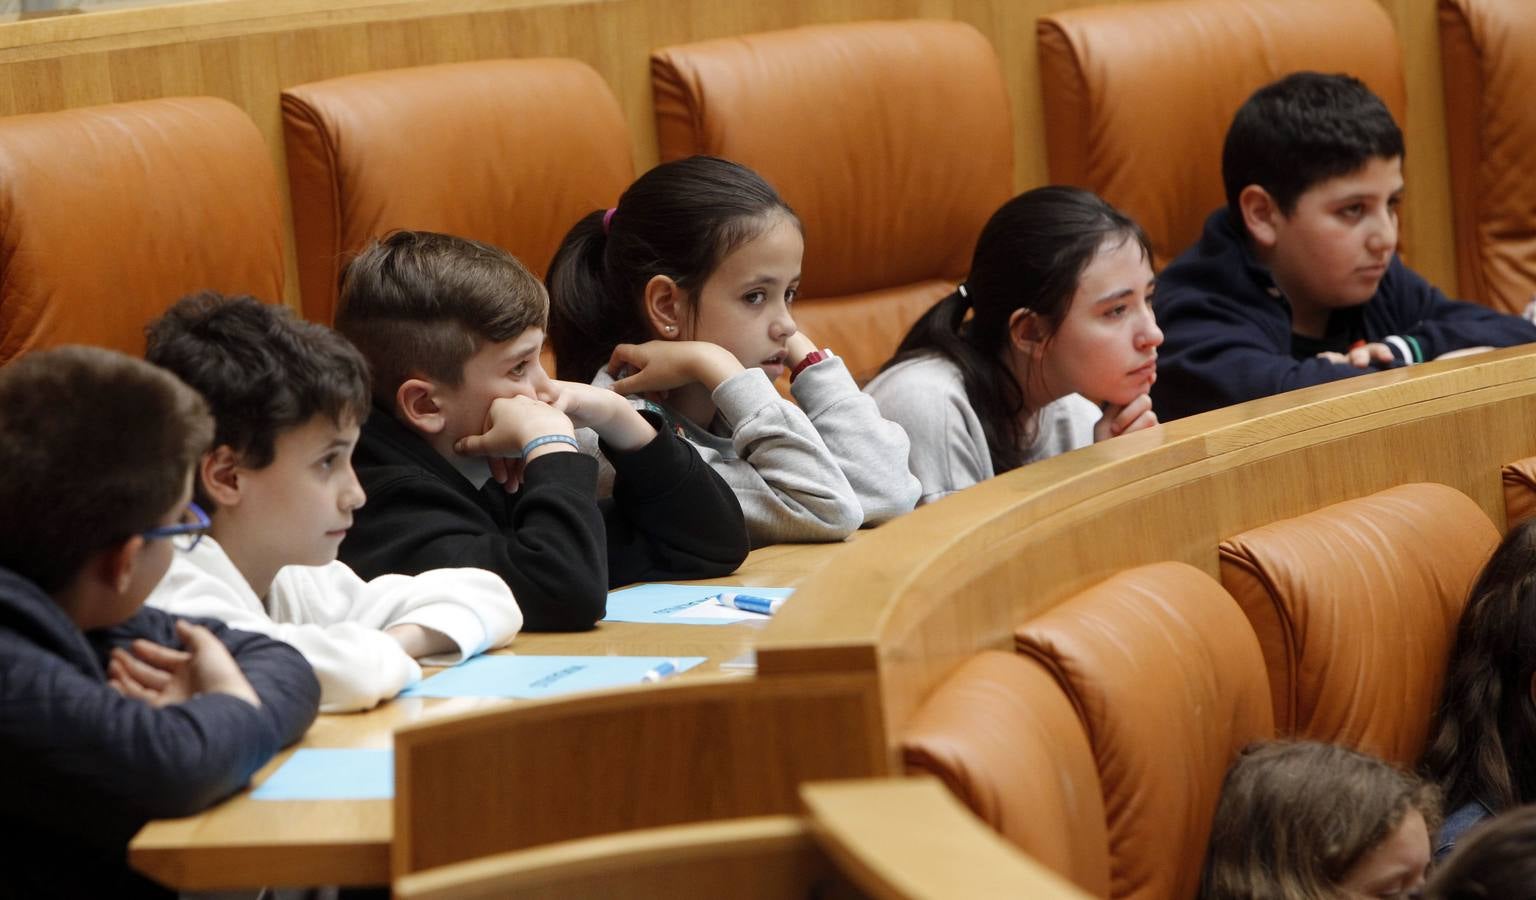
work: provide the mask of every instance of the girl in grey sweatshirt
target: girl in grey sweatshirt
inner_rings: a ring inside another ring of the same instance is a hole
[[[1150,307],[1152,290],[1151,249],[1139,226],[1091,192],[1065,186],[1034,189],[1004,204],[982,230],[967,281],[920,318],[867,389],[884,415],[901,425],[911,438],[911,468],[921,482],[924,504],[1011,469],[1104,439],[1157,424],[1148,391],[1156,376],[1156,352],[1163,339]]]
[[[921,486],[907,469],[908,438],[900,427],[884,419],[872,399],[861,393],[842,361],[798,331],[791,312],[805,244],[798,219],[768,184],[746,167],[711,157],[695,157],[658,166],[635,181],[612,210],[589,213],[566,237],[549,269],[550,335],[561,378],[588,380],[655,406],[733,488],[742,505],[754,547],[778,542],[841,540],[862,525],[880,523],[915,507]],[[796,404],[781,397],[772,382],[788,371]]]

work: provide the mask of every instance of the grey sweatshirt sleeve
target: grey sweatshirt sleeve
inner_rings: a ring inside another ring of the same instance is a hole
[[[858,498],[838,462],[806,414],[778,394],[761,369],[751,368],[718,385],[711,398],[731,429],[729,454],[694,439],[701,455],[735,491],[743,509],[754,548],[778,542],[843,540],[864,521]]]
[[[851,486],[860,505],[864,525],[875,525],[912,510],[921,496],[922,484],[908,469],[909,439],[902,427],[884,418],[874,400],[860,391],[842,359],[832,357],[806,367],[791,384],[791,393],[821,437]]]
[[[966,396],[957,369],[939,358],[920,358],[894,366],[873,380],[865,389],[885,418],[904,429],[910,440],[909,469],[921,484],[920,505],[929,503],[993,476],[990,452],[980,424]]]

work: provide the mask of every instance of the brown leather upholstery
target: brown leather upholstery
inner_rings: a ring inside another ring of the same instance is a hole
[[[566,232],[584,213],[613,205],[634,176],[630,136],[617,102],[595,70],[568,58],[482,61],[366,73],[298,86],[283,92],[282,103],[302,299],[307,319],[332,322],[339,274],[348,257],[379,235],[401,228],[440,231],[484,241],[510,251],[541,276]]]
[[[1092,189],[1140,222],[1150,236],[1159,261],[1166,262],[1196,242],[1206,215],[1225,203],[1220,166],[1221,146],[1234,112],[1255,89],[1290,72],[1307,69],[1348,72],[1362,79],[1384,99],[1401,126],[1406,105],[1401,56],[1389,15],[1376,0],[1177,0],[1105,6],[1061,12],[1040,18],[1037,27],[1050,179]]]
[[[1505,465],[1501,472],[1506,511],[1506,527],[1511,528],[1536,515],[1536,457],[1530,457]]]
[[[1044,663],[1069,697],[1088,733],[1102,785],[1109,830],[1112,897],[1151,900],[1194,897],[1212,818],[1226,770],[1243,745],[1273,736],[1268,687],[1259,646],[1236,604],[1210,577],[1184,563],[1160,563],[1123,572],[1022,625],[1017,634],[1020,651]]]
[[[1109,887],[1108,837],[1100,784],[1091,747],[1073,708],[1053,678],[1037,662],[1014,654],[988,651],[967,660],[924,703],[906,726],[902,754],[908,770],[935,774],[982,819],[1034,858],[1095,896],[1106,897]]]
[[[275,174],[260,133],[244,112],[226,101],[210,98],[173,98],[0,118],[0,363],[30,349],[66,343],[87,343],[142,354],[144,325],[181,296],[202,289],[251,294],[268,301],[281,301],[283,284],[282,222]]]
[[[726,157],[752,167],[778,188],[805,225],[806,247],[797,319],[818,344],[833,347],[861,378],[873,375],[917,316],[964,277],[981,226],[1012,193],[1012,143],[1009,102],[997,57],[983,36],[967,24],[938,21],[904,21],[815,26],[672,47],[652,54],[652,74],[660,155],[664,161],[702,153]],[[827,301],[862,294],[861,302],[834,306]]]
[[[1446,120],[1446,137],[1452,181],[1453,216],[1461,296],[1516,314],[1536,296],[1536,191],[1530,177],[1536,152],[1536,104],[1532,103],[1531,86],[1536,83],[1536,5],[1526,0],[1439,0],[1439,14]]]
[[[1479,506],[1456,490],[1440,484],[1409,484],[1245,532],[1220,544],[1221,581],[1247,614],[1259,639],[1269,671],[1278,733],[1350,745],[1403,765],[1412,765],[1419,756],[1440,687],[1458,619],[1471,584],[1500,537]]]

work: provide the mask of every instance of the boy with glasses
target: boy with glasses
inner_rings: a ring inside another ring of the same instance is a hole
[[[0,620],[0,827],[0,892],[8,896],[129,897],[170,895],[127,867],[126,842],[148,819],[192,815],[240,788],[274,753],[303,734],[314,717],[320,690],[308,665],[291,647],[265,637],[180,619],[140,605],[171,562],[174,541],[191,545],[208,523],[189,510],[191,468],[212,432],[205,405],[192,391],[159,368],[98,348],[71,347],[29,354],[0,370]]]
[[[198,466],[197,497],[211,510],[209,535],[176,559],[148,603],[173,613],[217,618],[236,628],[264,633],[295,645],[314,667],[322,688],[321,711],[338,712],[370,708],[421,679],[420,662],[449,666],[510,642],[522,625],[522,614],[507,585],[490,572],[469,568],[440,568],[412,577],[395,574],[365,582],[335,555],[365,497],[351,466],[351,455],[369,407],[368,369],[359,352],[335,331],[293,317],[286,309],[249,298],[206,293],[185,298],[149,327],[147,359],[170,370],[202,394],[215,418],[215,436]]]

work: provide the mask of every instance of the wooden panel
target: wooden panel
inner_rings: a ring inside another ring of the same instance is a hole
[[[656,163],[648,58],[652,49],[670,44],[822,22],[919,17],[971,22],[987,36],[1000,55],[1013,108],[1017,184],[1022,189],[1045,183],[1046,171],[1033,22],[1040,14],[1101,3],[1095,0],[791,0],[775,4],[747,0],[378,0],[223,0],[0,24],[0,116],[183,93],[225,97],[248,111],[268,141],[281,183],[287,184],[277,93],[287,86],[360,71],[505,56],[573,56],[593,66],[614,90],[630,126],[640,170]],[[1384,0],[1404,41],[1409,102],[1405,240],[1416,268],[1434,283],[1454,287],[1454,270],[1433,4],[1422,0]],[[297,285],[290,240],[287,301],[297,309]],[[786,140],[794,140],[794,122],[785,122]]]
[[[865,536],[803,585],[757,644],[760,679],[790,672],[878,670],[887,720],[895,735],[922,697],[959,662],[983,648],[1007,649],[1017,623],[1126,567],[1163,560],[1183,560],[1216,576],[1218,541],[1249,528],[1410,481],[1447,483],[1470,496],[1501,529],[1505,520],[1499,468],[1536,450],[1536,354],[1526,347],[1381,373],[1196,416],[1017,470],[927,507]]]
[[[898,780],[875,780],[806,784],[799,792],[811,816],[814,833],[844,873],[872,896],[884,898],[964,897],[976,900],[1029,897],[1038,900],[1086,900],[1090,896],[1048,869],[1029,859],[974,817],[937,779],[925,776]]]
[[[873,677],[855,675],[794,677],[766,680],[723,677],[687,679],[661,686],[609,691],[563,700],[523,703],[404,728],[395,737],[396,786],[393,868],[395,876],[495,853],[635,828],[795,811],[798,785],[805,780],[891,774],[894,761],[880,746],[881,726]]]

